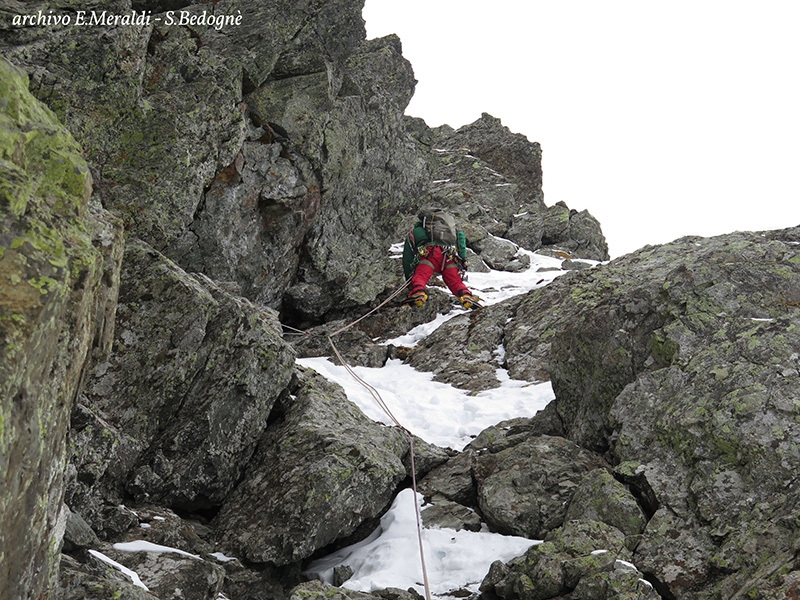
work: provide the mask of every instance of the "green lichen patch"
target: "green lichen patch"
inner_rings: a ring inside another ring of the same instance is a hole
[[[8,205],[12,214],[18,217],[25,214],[31,201],[41,202],[56,215],[61,217],[76,216],[83,210],[91,190],[91,180],[87,165],[75,140],[58,122],[54,114],[44,105],[33,98],[28,91],[27,77],[8,63],[0,60],[0,175],[0,199]]]
[[[0,58],[0,480],[12,473],[19,484],[0,496],[0,513],[12,516],[0,524],[0,537],[8,541],[4,565],[8,565],[9,581],[37,594],[48,587],[57,567],[61,541],[54,527],[63,496],[67,432],[72,399],[76,398],[81,371],[86,368],[96,322],[101,306],[98,297],[102,259],[91,240],[96,222],[87,207],[92,182],[80,147],[51,111],[29,93],[27,76]],[[37,573],[28,572],[28,565],[36,565]]]

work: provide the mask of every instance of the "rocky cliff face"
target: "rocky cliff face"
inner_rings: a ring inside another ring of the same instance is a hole
[[[53,114],[29,94],[24,73],[5,62],[0,62],[0,172],[2,176],[0,206],[0,335],[0,398],[0,477],[3,483],[0,506],[3,547],[0,574],[0,597],[14,597],[18,586],[37,596],[53,586],[65,518],[61,500],[64,492],[70,407],[93,360],[107,352],[111,344],[121,248],[121,228],[117,220],[95,203],[90,205],[91,177],[78,145]]]
[[[295,356],[329,354],[324,335],[361,314],[403,283],[400,267],[387,250],[404,236],[419,205],[434,201],[453,210],[468,235],[472,268],[527,269],[525,250],[603,261],[609,256],[598,222],[589,214],[543,203],[540,148],[488,115],[461,129],[433,128],[403,114],[415,83],[397,37],[365,41],[360,1],[299,2],[228,0],[207,4],[118,0],[82,10],[151,17],[114,26],[14,25],[13,15],[77,16],[70,1],[1,6],[0,116],[0,332],[0,459],[1,598],[276,598],[347,595],[303,580],[302,568],[311,557],[366,535],[411,474],[408,435],[366,419],[333,384],[295,365]],[[481,586],[485,598],[786,598],[798,594],[798,398],[800,230],[681,240],[563,276],[545,288],[449,321],[412,350],[379,344],[449,309],[448,298],[437,292],[420,312],[389,307],[340,336],[342,350],[352,362],[380,366],[390,354],[418,367],[437,364],[436,378],[471,391],[497,386],[493,352],[505,348],[504,365],[515,379],[551,380],[557,399],[537,417],[497,425],[460,452],[416,442],[416,472],[426,497],[445,513],[476,515],[496,531],[547,539],[515,562],[494,565]],[[128,553],[119,543],[142,539],[189,554]],[[242,15],[242,23],[217,28],[196,21],[203,15]],[[284,340],[281,324],[316,328],[294,345]],[[148,591],[103,562],[111,559],[141,574]],[[167,25],[167,10],[195,22]]]
[[[798,494],[795,473],[799,461],[798,430],[800,342],[797,338],[800,228],[757,234],[733,234],[710,239],[686,238],[658,248],[648,247],[593,270],[566,275],[543,289],[470,318],[473,331],[482,320],[503,332],[508,370],[515,377],[534,380],[544,372],[552,381],[557,400],[530,423],[514,423],[515,435],[487,444],[490,453],[538,440],[542,433],[560,434],[603,457],[612,479],[623,486],[624,495],[597,490],[584,496],[591,481],[588,475],[568,503],[565,519],[596,519],[626,532],[619,503],[639,505],[630,538],[633,561],[664,598],[785,598],[797,593],[796,529]],[[554,560],[540,547],[508,571],[499,570],[487,585],[505,599],[519,596],[520,578],[529,577],[544,587],[541,561]],[[456,350],[446,341],[465,325],[454,318],[434,333],[416,352],[428,353],[433,346],[445,356]],[[492,524],[501,529],[516,528],[529,511],[520,500],[503,503],[523,508]],[[483,484],[478,476],[479,506],[487,516],[498,514],[480,494]],[[540,503],[547,493],[535,491],[524,494]],[[542,461],[536,457],[524,470],[537,470]],[[475,348],[476,353],[494,348],[493,341]],[[481,337],[472,334],[469,344],[480,344]],[[537,455],[526,448],[522,453],[534,459]],[[482,473],[479,462],[472,473]]]

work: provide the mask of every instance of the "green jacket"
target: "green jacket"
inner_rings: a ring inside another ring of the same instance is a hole
[[[421,222],[417,221],[405,240],[402,259],[405,278],[408,279],[413,273],[415,268],[419,261],[419,249],[428,244],[428,237],[426,231],[422,226]],[[467,255],[466,244],[467,240],[465,234],[460,230],[456,230],[456,242],[455,249],[458,255],[462,260],[466,260]]]

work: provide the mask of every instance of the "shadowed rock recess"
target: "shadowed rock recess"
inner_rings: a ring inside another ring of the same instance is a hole
[[[403,115],[416,83],[397,36],[366,40],[360,0],[83,2],[80,10],[151,18],[102,26],[58,25],[55,17],[77,17],[75,1],[0,2],[0,499],[0,599],[207,599],[414,598],[400,589],[359,593],[304,579],[309,560],[367,536],[411,476],[408,436],[366,418],[337,386],[296,364],[296,357],[330,355],[324,336],[368,311],[402,284],[401,267],[388,248],[403,239],[420,204],[437,203],[455,212],[469,240],[471,268],[520,271],[530,263],[522,249],[601,262],[594,268],[566,273],[547,286],[448,321],[411,350],[380,344],[451,309],[448,296],[436,289],[419,312],[390,305],[340,336],[341,350],[352,363],[380,367],[391,355],[417,367],[436,364],[435,379],[474,392],[496,387],[497,347],[504,347],[503,366],[515,380],[551,381],[556,399],[534,418],[519,418],[490,427],[460,452],[415,441],[418,484],[440,524],[544,539],[521,556],[477,575],[484,600],[663,600],[800,598],[800,228],[685,239],[645,248],[610,262],[600,224],[588,213],[543,201],[540,147],[487,114],[456,131]],[[167,24],[166,13],[244,15],[240,25]],[[117,543],[139,540],[180,550],[184,553],[124,552]],[[15,15],[51,16],[48,25],[14,25]],[[291,344],[283,334],[285,325],[313,332]],[[108,564],[109,559],[137,573],[142,585]]]

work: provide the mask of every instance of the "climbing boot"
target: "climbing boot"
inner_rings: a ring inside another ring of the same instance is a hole
[[[425,303],[428,297],[425,291],[418,291],[408,295],[406,299],[403,302],[404,305],[414,306],[418,307],[422,307]]]
[[[467,293],[460,296],[459,300],[464,308],[467,309],[473,310],[482,308],[479,297]]]

